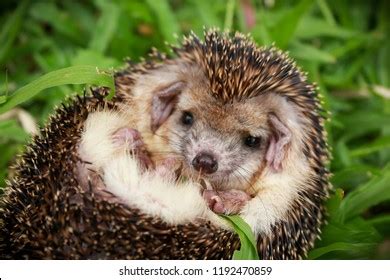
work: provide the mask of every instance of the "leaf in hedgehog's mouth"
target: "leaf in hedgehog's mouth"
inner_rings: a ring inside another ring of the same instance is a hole
[[[229,216],[224,215],[220,215],[221,219],[222,218],[230,224],[234,230],[237,235],[238,233],[240,240],[240,249],[235,251],[232,258],[234,260],[259,260],[259,255],[257,251],[256,239],[250,227],[241,217],[237,215]]]

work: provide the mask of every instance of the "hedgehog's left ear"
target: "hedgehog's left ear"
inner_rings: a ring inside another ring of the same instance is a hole
[[[275,172],[280,172],[285,164],[283,164],[289,152],[294,152],[293,149],[290,149],[293,139],[297,139],[301,130],[298,111],[296,107],[284,97],[276,93],[269,93],[263,94],[254,97],[257,104],[260,104],[267,114],[267,119],[270,130],[268,141],[268,145],[266,149],[265,159],[269,168]]]
[[[269,116],[269,122],[272,128],[270,137],[269,138],[269,142],[266,154],[266,158],[267,164],[271,169],[277,172],[281,170],[282,166],[282,162],[286,155],[287,151],[287,147],[291,140],[291,132],[287,126],[272,112]]]
[[[155,132],[168,118],[172,112],[174,108],[175,103],[177,102],[177,98],[185,86],[185,83],[182,81],[177,81],[162,87],[157,88],[153,95],[152,103],[151,120],[151,128],[152,132]]]

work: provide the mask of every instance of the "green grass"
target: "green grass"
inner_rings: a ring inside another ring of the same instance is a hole
[[[193,0],[127,1],[123,0],[109,1],[37,1],[1,1],[0,9],[0,112],[5,112],[16,106],[29,112],[38,124],[43,125],[58,103],[76,92],[81,93],[86,84],[112,86],[112,80],[107,73],[123,64],[123,59],[129,57],[136,62],[153,47],[166,51],[165,42],[176,43],[176,37],[193,30],[200,35],[205,27],[216,26],[222,29],[227,27],[244,32],[250,32],[259,45],[274,45],[289,52],[303,70],[308,72],[309,79],[319,85],[325,108],[331,112],[331,120],[326,124],[333,157],[330,167],[334,175],[332,179],[335,189],[328,203],[328,224],[323,227],[323,234],[308,257],[315,259],[365,259],[390,258],[390,70],[389,1],[341,0],[327,0],[275,1],[274,5],[268,6],[263,3],[273,1],[249,1],[256,16],[256,24],[249,28],[246,23],[247,16],[243,11],[243,1],[197,1]],[[16,119],[0,120],[0,190],[10,172],[9,167],[30,138]],[[63,79],[58,79],[58,73],[63,74]]]
[[[240,249],[234,251],[232,258],[234,260],[259,260],[259,258],[256,243],[256,239],[250,227],[240,216],[236,215],[229,216],[225,215],[220,215],[220,217],[226,221],[234,230],[238,234],[240,241]]]

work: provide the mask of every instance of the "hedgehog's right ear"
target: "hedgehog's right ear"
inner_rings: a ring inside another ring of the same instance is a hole
[[[177,98],[183,89],[185,85],[185,83],[181,81],[178,81],[162,87],[159,87],[153,95],[152,103],[151,122],[151,129],[153,133],[166,121],[172,112],[174,108],[175,103],[177,102]]]

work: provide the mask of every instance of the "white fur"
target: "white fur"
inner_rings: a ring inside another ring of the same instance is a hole
[[[268,172],[259,183],[260,187],[259,192],[253,199],[251,199],[243,209],[241,213],[242,218],[248,223],[256,234],[261,233],[271,233],[271,227],[277,222],[284,219],[292,203],[298,196],[301,184],[300,183],[305,180],[305,171],[309,169],[306,163],[299,163],[297,159],[296,168],[284,171],[282,174]]]
[[[92,162],[92,167],[98,170],[103,174],[104,182],[107,190],[119,197],[122,201],[130,206],[138,208],[144,213],[154,216],[158,216],[166,222],[174,225],[187,223],[192,221],[201,220],[210,221],[216,225],[227,229],[226,224],[214,213],[209,209],[205,201],[201,195],[200,187],[197,183],[190,181],[175,183],[171,178],[162,178],[155,171],[141,172],[136,160],[130,156],[126,149],[118,149],[113,143],[111,135],[117,130],[128,125],[122,116],[117,113],[103,111],[99,112],[91,113],[86,122],[79,149],[83,158]]]
[[[112,159],[115,154],[118,150],[115,146],[112,137],[113,133],[117,130],[123,127],[131,126],[123,116],[116,112],[106,111],[91,113],[88,117],[84,125],[84,129],[82,135],[79,150],[83,159],[92,163],[98,170],[107,162]]]
[[[137,208],[147,214],[160,217],[166,222],[170,224],[182,224],[195,221],[199,219],[216,220],[216,215],[209,210],[201,194],[199,185],[195,184],[194,182],[188,181],[180,183],[176,183],[169,179],[161,177],[153,171],[141,174],[135,160],[128,155],[123,154],[108,162],[103,168],[104,172],[104,180],[108,190],[120,198],[129,205]]]
[[[249,201],[243,209],[241,213],[242,218],[250,225],[255,234],[264,233],[269,234],[273,225],[279,221],[284,220],[293,202],[298,198],[298,194],[301,189],[310,178],[311,172],[310,166],[302,152],[303,131],[303,127],[311,127],[303,122],[304,118],[300,117],[295,107],[284,99],[275,94],[271,96],[260,97],[268,100],[263,100],[269,107],[274,109],[276,114],[284,124],[288,127],[292,134],[291,143],[286,157],[282,163],[283,168],[281,172],[276,173],[267,167],[254,187],[259,191],[256,197]]]

